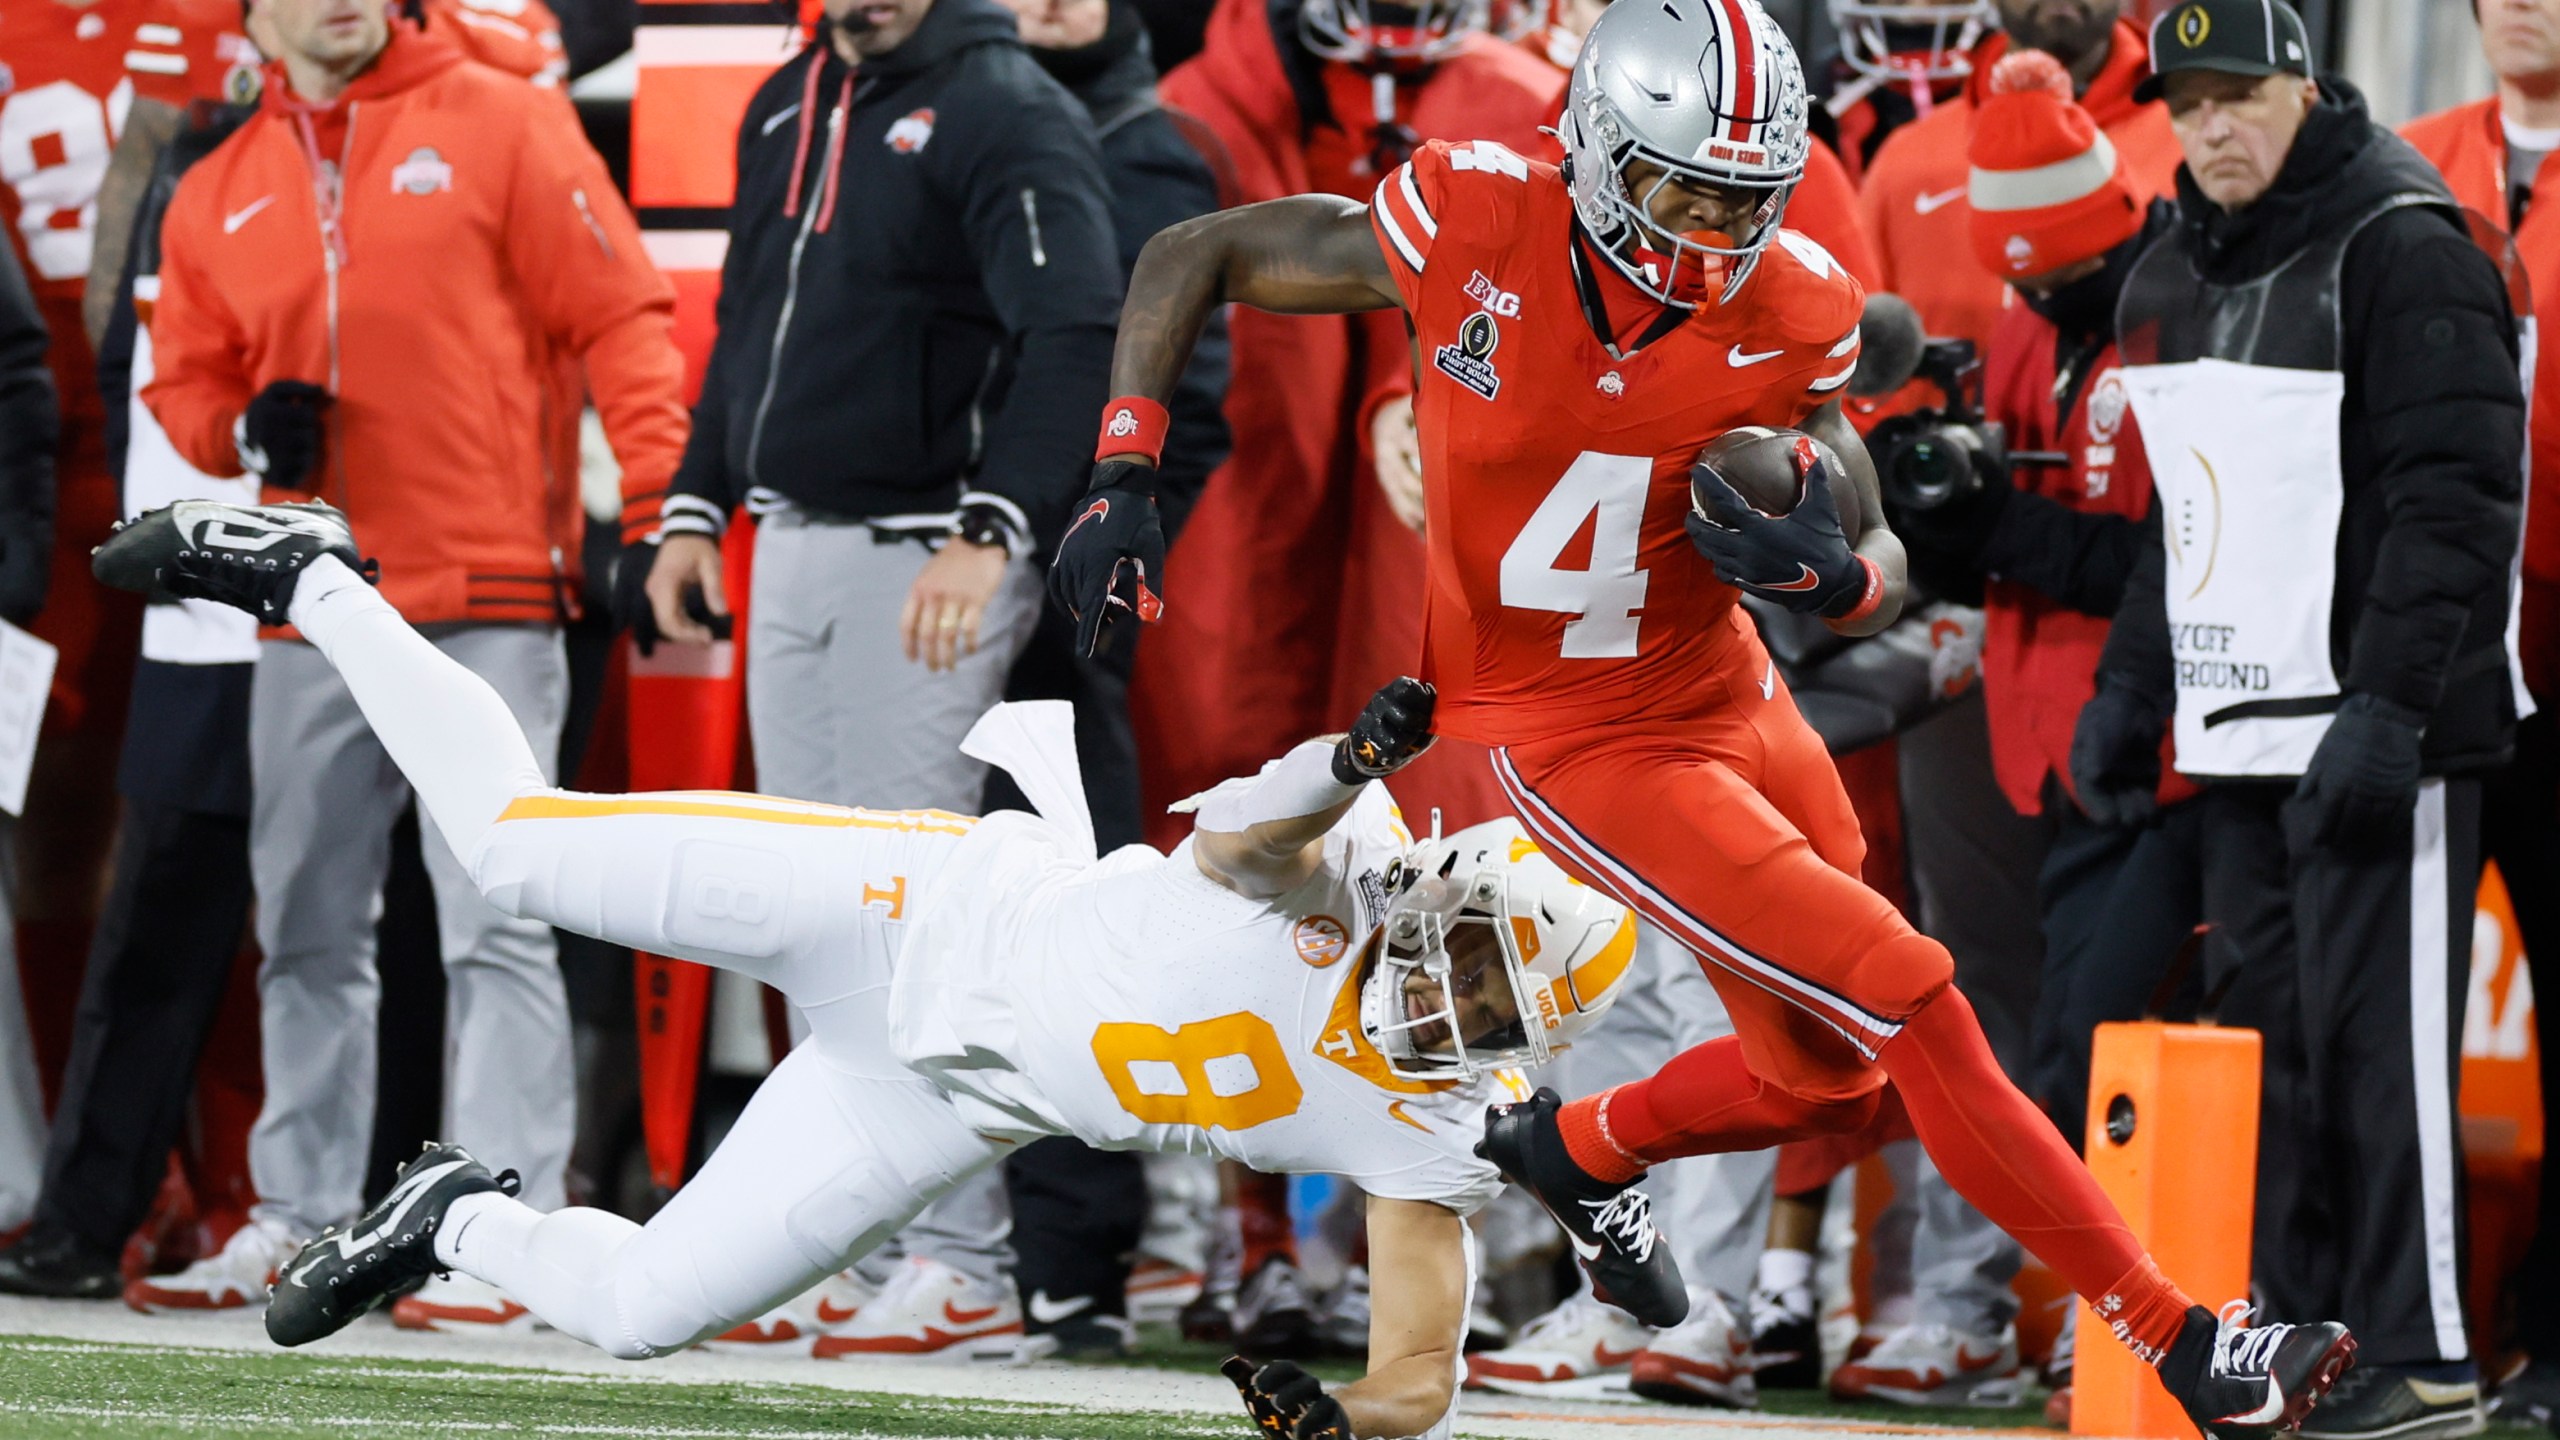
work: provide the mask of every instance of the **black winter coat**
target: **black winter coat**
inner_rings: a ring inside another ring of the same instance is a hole
[[[742,119],[715,344],[686,452],[670,491],[667,529],[713,529],[757,489],[838,517],[867,518],[951,511],[968,488],[1013,507],[1043,543],[1054,538],[1090,467],[1122,289],[1107,183],[1086,111],[1040,69],[1018,40],[1015,17],[989,0],[939,0],[895,51],[849,70],[822,40],[774,72]],[[836,164],[828,165],[834,114],[847,98]]]
[[[2520,536],[2525,419],[2515,320],[2505,282],[2449,202],[2394,208],[2363,226],[2344,255],[2339,285],[2344,391],[2340,425],[2344,507],[2339,526],[2331,646],[2344,694],[2377,694],[2428,716],[2423,753],[2428,773],[2458,773],[2502,764],[2511,748],[2515,713],[2504,639]],[[2269,193],[2235,215],[2206,200],[2183,165],[2177,175],[2180,223],[2189,229],[2204,279],[2229,284],[2260,277],[2391,193],[2442,185],[2415,150],[2370,119],[2361,96],[2346,84],[2327,79]],[[2171,708],[2175,674],[2163,597],[2165,558],[2154,513],[2109,639],[2101,681],[2132,684]]]

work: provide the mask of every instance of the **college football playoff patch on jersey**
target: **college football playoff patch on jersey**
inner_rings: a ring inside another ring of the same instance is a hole
[[[1456,343],[1439,346],[1434,353],[1434,365],[1455,380],[1488,401],[1495,400],[1501,381],[1491,362],[1491,357],[1499,343],[1499,332],[1493,314],[1480,310],[1460,322]]]

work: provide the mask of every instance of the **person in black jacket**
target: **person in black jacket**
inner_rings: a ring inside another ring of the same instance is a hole
[[[2480,1428],[2478,1377],[2464,1327],[2458,1066],[2479,860],[2480,773],[2508,754],[2517,707],[2507,631],[2518,546],[2525,418],[2511,293],[2430,165],[2370,117],[2351,86],[2312,78],[2301,20],[2280,0],[2183,0],[2155,23],[2153,57],[2187,163],[2178,174],[2179,222],[2136,261],[2118,312],[2129,386],[2156,477],[2158,542],[2141,550],[2075,739],[2072,767],[2084,806],[2103,820],[2149,798],[2163,722],[2174,724],[2178,770],[2204,783],[2205,917],[2218,928],[2211,979],[2238,973],[2221,1015],[2265,1034],[2253,1278],[2280,1317],[2341,1312],[2360,1340],[2359,1363],[2303,1429],[2307,1437],[2454,1436]]]
[[[14,247],[0,247],[9,251],[0,266],[0,618],[24,627],[41,607],[49,576],[54,502],[54,453],[60,423],[56,389],[47,361],[49,334]],[[20,1001],[15,947],[0,923],[0,1229],[23,1223],[35,1199],[30,1163],[44,1139],[44,1107]],[[15,817],[0,816],[0,859],[14,854]],[[0,922],[14,910],[14,883],[0,876]]]
[[[1003,1168],[1012,1213],[1015,1287],[1024,1306],[1025,1354],[1100,1353],[1125,1349],[1132,1332],[1126,1319],[1126,1281],[1148,1218],[1149,1194],[1144,1166],[1134,1152],[1100,1152],[1073,1137],[1051,1137],[1021,1148]],[[1148,240],[1167,227],[1221,207],[1216,178],[1207,160],[1155,94],[1156,71],[1141,13],[1125,0],[1000,0],[1015,13],[1034,57],[1091,115],[1112,189],[1119,261],[1125,275]],[[1073,621],[1057,607],[1046,607],[1008,682],[1006,699],[1068,699],[1075,707],[1078,756],[1098,843],[1103,852],[1142,841],[1139,760],[1126,695],[1137,646],[1126,643],[1097,658],[1075,654]],[[1228,370],[1225,323],[1213,316],[1171,398],[1159,504],[1169,543],[1232,445],[1223,410]],[[989,781],[986,809],[1027,808],[1009,777],[998,771]]]
[[[709,618],[726,611],[717,540],[739,504],[758,515],[746,685],[758,784],[770,794],[882,810],[978,810],[988,768],[957,748],[971,725],[997,700],[1043,605],[1039,567],[1081,489],[1102,407],[1123,279],[1108,184],[1092,119],[1023,47],[1014,15],[991,0],[827,0],[819,40],[766,80],[743,115],[715,341],[686,453],[666,500],[655,555],[627,553],[617,593],[641,643],[709,641]],[[1005,1222],[1001,1182],[992,1172],[939,1201],[904,1237],[913,1263],[836,1338],[848,1349],[937,1350],[1019,1322],[1014,1294],[1000,1280]]]

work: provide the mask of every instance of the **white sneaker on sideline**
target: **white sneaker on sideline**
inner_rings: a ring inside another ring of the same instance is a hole
[[[942,1352],[979,1338],[1018,1332],[1023,1322],[1019,1302],[1010,1284],[978,1279],[930,1257],[911,1256],[886,1286],[835,1333],[819,1336],[810,1352],[821,1359],[852,1355],[916,1355]]]
[[[1595,1382],[1614,1382],[1623,1389],[1622,1377],[1638,1354],[1652,1341],[1656,1333],[1623,1311],[1583,1292],[1522,1326],[1513,1345],[1467,1356],[1466,1387],[1518,1394],[1578,1393],[1593,1389]]]
[[[1757,1393],[1751,1337],[1720,1295],[1710,1291],[1693,1296],[1689,1317],[1677,1328],[1659,1333],[1631,1362],[1630,1389],[1636,1394],[1669,1403],[1739,1409],[1757,1408]]]
[[[744,1322],[704,1343],[715,1348],[740,1347],[807,1354],[819,1337],[840,1332],[880,1291],[850,1269],[828,1276],[806,1292],[780,1304],[759,1317]]]
[[[2014,1324],[1995,1334],[1959,1331],[1937,1324],[1911,1324],[1892,1333],[1862,1359],[1841,1366],[1830,1379],[1830,1394],[1842,1400],[1878,1400],[1907,1405],[1949,1405],[2000,1408],[2015,1406],[2021,1398],[2023,1378]]]
[[[141,1277],[127,1283],[123,1293],[127,1304],[138,1312],[153,1313],[183,1310],[220,1310],[264,1305],[278,1267],[297,1253],[302,1244],[279,1223],[254,1218],[237,1230],[217,1253],[200,1260],[174,1275]]]
[[[539,1324],[526,1308],[489,1283],[459,1272],[433,1276],[417,1291],[396,1301],[391,1308],[392,1321],[398,1328],[454,1334],[497,1335],[527,1331]]]

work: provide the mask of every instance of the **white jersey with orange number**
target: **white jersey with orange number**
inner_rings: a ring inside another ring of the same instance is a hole
[[[1273,900],[1254,900],[1209,881],[1184,843],[1170,858],[1136,845],[1089,862],[1056,824],[1024,814],[983,819],[929,888],[897,961],[890,1016],[898,1058],[952,1094],[964,1118],[983,1133],[1009,1139],[1068,1132],[1104,1149],[1212,1152],[1265,1172],[1343,1174],[1373,1196],[1434,1202],[1472,1213],[1500,1187],[1496,1169],[1473,1154],[1487,1104],[1526,1095],[1516,1070],[1461,1086],[1395,1078],[1359,1028],[1356,944],[1379,920],[1387,899],[1386,871],[1410,841],[1382,786],[1371,785],[1325,839],[1324,863],[1303,887]]]

